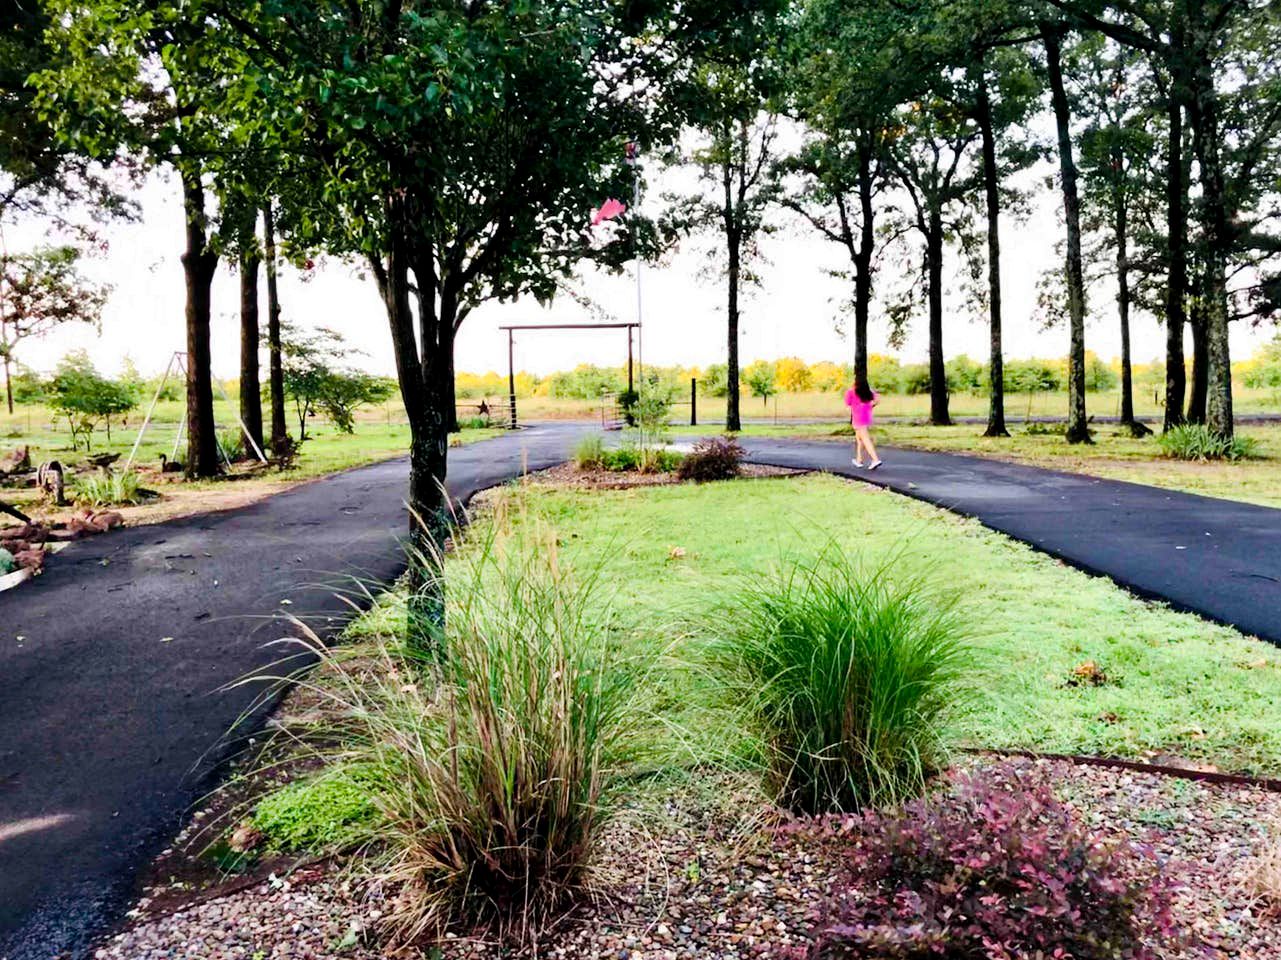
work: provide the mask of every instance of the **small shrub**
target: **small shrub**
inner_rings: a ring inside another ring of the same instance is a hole
[[[458,425],[460,430],[477,429],[485,429],[491,426],[490,417],[475,415],[460,419]]]
[[[739,476],[744,450],[733,437],[722,436],[704,438],[697,441],[692,450],[682,461],[677,474],[684,480],[707,481],[729,479]]]
[[[931,587],[925,580],[885,565],[870,569],[831,549],[815,561],[798,563],[770,577],[746,580],[719,623],[718,657],[736,678],[761,730],[781,802],[795,809],[811,813],[898,802],[921,791],[927,778],[944,759],[943,725],[946,717],[964,698],[964,676],[971,660],[953,598]]]
[[[640,469],[642,460],[640,448],[633,444],[626,443],[619,447],[604,451],[601,460],[601,465],[607,470],[617,472],[636,471]]]
[[[1257,455],[1257,441],[1252,437],[1236,436],[1229,439],[1216,434],[1203,424],[1185,424],[1173,428],[1164,433],[1158,441],[1165,456],[1176,459],[1201,461],[1225,459],[1230,460],[1248,459]]]
[[[142,502],[142,498],[138,474],[130,470],[121,472],[95,472],[77,478],[74,494],[75,503],[92,507],[136,504]]]
[[[574,461],[577,467],[582,470],[596,469],[602,466],[605,456],[605,452],[602,438],[595,433],[582,438],[575,447],[574,456]]]
[[[604,469],[614,472],[670,472],[676,469],[683,459],[681,453],[662,447],[649,447],[639,444],[628,442],[616,448],[602,451],[600,464]]]
[[[1057,800],[1044,776],[1024,767],[1011,767],[976,778],[962,777],[944,796],[911,801],[903,809],[887,813],[869,812],[852,825],[848,862],[852,873],[848,893],[838,894],[817,930],[811,957],[946,958],[1073,958],[1077,960],[1149,960],[1158,956],[1156,949],[1182,941],[1171,912],[1173,884],[1148,849],[1092,830],[1074,811]]]
[[[264,835],[269,848],[286,851],[334,851],[351,845],[368,834],[377,814],[374,798],[377,790],[377,780],[371,770],[354,767],[334,767],[324,770],[319,776],[292,782],[263,799],[256,808],[252,825]]]
[[[1057,436],[1062,437],[1066,435],[1067,423],[1036,421],[1027,421],[1023,429],[1024,434],[1034,436]]]

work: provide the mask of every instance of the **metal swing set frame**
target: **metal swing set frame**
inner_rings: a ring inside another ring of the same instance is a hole
[[[185,380],[187,373],[187,354],[183,351],[175,351],[172,355],[150,403],[142,424],[123,468],[128,469],[134,462],[140,445],[149,426],[157,404],[171,375],[178,379]],[[265,465],[269,462],[262,449],[255,439],[251,436],[237,410],[236,419],[244,436],[258,459]],[[180,420],[173,447],[169,460],[176,460],[186,428],[186,416]],[[217,378],[211,377],[212,383],[216,385],[219,393],[223,400],[230,403],[230,399],[221,381]],[[215,431],[215,443],[226,465],[230,470],[231,462]]]

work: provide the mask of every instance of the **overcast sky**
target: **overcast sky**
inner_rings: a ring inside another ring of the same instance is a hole
[[[89,328],[68,326],[43,341],[24,343],[17,353],[23,364],[47,370],[70,348],[85,346],[103,371],[116,371],[127,355],[146,373],[161,371],[174,351],[184,349],[181,204],[177,183],[154,174],[141,191],[142,222],[116,225],[105,230],[110,250],[86,263],[86,273],[113,286],[99,337]],[[743,361],[796,354],[808,361],[850,359],[853,347],[836,332],[836,318],[849,291],[824,271],[844,266],[842,250],[795,221],[779,218],[781,229],[763,242],[762,285],[744,295],[741,346]],[[688,244],[661,266],[642,267],[643,354],[645,362],[699,366],[725,360],[724,283],[707,266],[706,243]],[[302,325],[330,325],[364,353],[351,359],[356,366],[391,374],[394,368],[386,318],[372,282],[356,266],[324,260],[306,281],[288,266],[281,272],[281,297],[285,318]],[[1003,254],[1006,357],[1065,355],[1067,330],[1042,331],[1034,317],[1037,278],[1055,259],[1054,245],[1061,229],[1051,195],[1043,199],[1026,222],[1003,222]],[[498,328],[501,323],[595,322],[599,320],[569,297],[561,297],[548,309],[531,300],[482,306],[466,320],[457,344],[459,371],[506,370],[506,340]],[[620,364],[626,356],[622,331],[609,332],[526,334],[517,339],[517,367],[543,374],[583,363]],[[224,265],[215,280],[212,343],[215,376],[234,379],[238,364],[238,291],[236,277]],[[986,358],[988,329],[963,309],[959,282],[950,284],[944,334],[946,354]],[[618,277],[586,272],[576,286],[619,320],[636,318],[636,280],[631,272]],[[1102,284],[1094,290],[1086,346],[1108,359],[1120,353],[1110,287]],[[1146,362],[1163,355],[1164,334],[1150,317],[1138,315],[1131,324],[1135,362]],[[4,239],[11,253],[45,241],[43,224],[22,223],[6,227]],[[1274,332],[1272,327],[1256,330],[1237,323],[1232,334],[1233,356],[1243,359]],[[899,355],[907,362],[924,360],[927,342],[924,316],[917,318]],[[888,352],[886,323],[874,316],[870,338],[871,352]]]

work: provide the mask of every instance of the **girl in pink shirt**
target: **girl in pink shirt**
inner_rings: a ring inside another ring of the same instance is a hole
[[[871,458],[867,466],[869,470],[876,470],[882,463],[878,456],[869,432],[873,419],[873,409],[879,401],[879,394],[872,390],[864,380],[858,378],[851,388],[846,392],[845,401],[851,412],[851,422],[855,435],[855,444],[853,464],[860,467],[864,466],[863,454],[865,450]]]

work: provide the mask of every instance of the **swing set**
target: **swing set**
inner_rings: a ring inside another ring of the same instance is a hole
[[[188,370],[186,352],[176,351],[171,357],[151,402],[124,466],[126,470],[133,464],[142,441],[148,429],[157,404],[171,375],[178,381],[185,380]],[[255,455],[264,465],[269,461],[258,443],[250,434],[237,410],[236,418],[242,433]],[[180,419],[169,461],[176,461],[186,429],[186,416]],[[231,461],[215,430],[215,442],[225,464],[230,469]],[[216,385],[221,398],[230,405],[230,399],[221,381],[211,377],[212,383]]]

